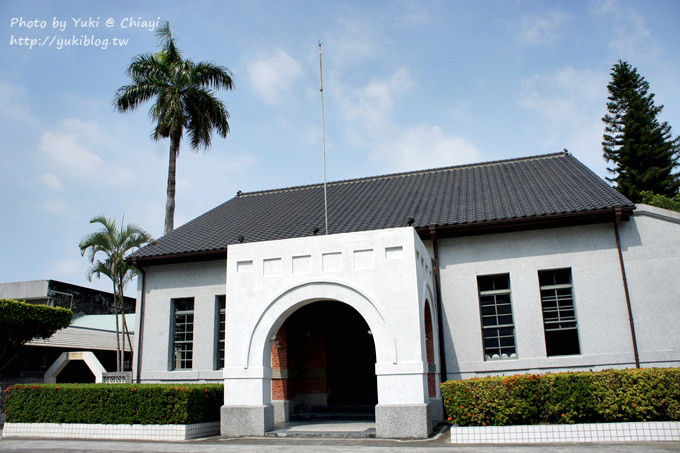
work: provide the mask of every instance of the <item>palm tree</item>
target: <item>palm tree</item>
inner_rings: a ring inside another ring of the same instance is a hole
[[[153,140],[170,138],[166,210],[164,234],[170,233],[174,227],[176,162],[184,130],[188,132],[192,151],[196,151],[200,148],[207,150],[210,145],[213,129],[224,139],[229,131],[228,119],[229,114],[224,105],[214,94],[214,90],[223,89],[230,90],[234,87],[231,72],[226,68],[207,62],[196,63],[187,59],[183,59],[170,29],[169,23],[165,22],[157,31],[161,47],[160,52],[143,54],[135,57],[126,72],[133,82],[118,89],[114,103],[118,111],[123,112],[133,110],[146,101],[155,98],[155,102],[151,107],[148,115],[157,123],[152,135]]]
[[[116,316],[117,358],[117,371],[123,371],[123,364],[125,349],[125,337],[127,337],[130,352],[132,352],[132,346],[126,321],[123,301],[125,285],[138,273],[136,268],[125,261],[125,255],[154,240],[149,234],[134,224],[129,224],[118,229],[115,220],[102,216],[91,218],[90,223],[100,223],[103,228],[84,237],[79,244],[82,256],[89,251],[88,257],[91,265],[86,273],[89,281],[95,275],[99,278],[103,275],[111,279],[113,284],[114,304],[114,312]],[[123,337],[121,354],[121,330],[118,319],[119,310],[122,317],[122,333]],[[94,259],[102,255],[104,256],[104,260]]]

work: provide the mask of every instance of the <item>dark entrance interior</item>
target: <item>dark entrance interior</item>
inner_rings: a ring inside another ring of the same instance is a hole
[[[374,407],[377,403],[377,382],[375,372],[376,359],[374,341],[368,326],[359,313],[347,304],[333,301],[314,302],[299,309],[288,318],[277,334],[273,349],[272,368],[282,370],[280,382],[273,382],[274,397],[291,401],[294,407],[292,412],[300,419],[308,411],[318,417],[320,413],[331,414],[344,418],[365,418],[365,414],[374,417]]]
[[[56,379],[56,383],[95,383],[95,377],[85,361],[81,360],[71,360],[58,375]]]
[[[329,405],[377,405],[377,382],[375,372],[375,365],[376,359],[373,338],[368,326],[360,314],[347,305],[339,303],[327,303],[328,328],[327,349],[328,388],[329,391],[328,400]]]

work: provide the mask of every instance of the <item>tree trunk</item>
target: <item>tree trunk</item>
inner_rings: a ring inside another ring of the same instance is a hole
[[[175,197],[176,187],[176,160],[179,152],[180,138],[171,132],[170,137],[169,164],[168,167],[167,193],[164,235],[170,233],[174,228]]]
[[[113,291],[114,311],[116,323],[116,340],[117,344],[116,353],[116,371],[119,372],[121,371],[120,367],[121,363],[121,353],[120,334],[120,330],[118,316],[118,304],[116,298],[117,288],[114,280],[113,287]]]
[[[131,341],[130,333],[125,316],[124,297],[122,286],[121,287],[121,293],[119,296],[121,310],[123,337],[123,365],[124,363],[125,341],[127,339],[131,356],[132,360],[133,351],[133,347]],[[126,371],[124,365],[123,367],[123,371]]]

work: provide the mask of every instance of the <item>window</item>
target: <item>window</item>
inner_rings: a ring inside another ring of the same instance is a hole
[[[194,319],[194,302],[193,298],[173,299],[174,316],[174,320],[172,356],[172,369],[191,369],[193,358],[193,341]]]
[[[479,295],[483,342],[485,360],[492,360],[510,358],[516,358],[515,335],[511,303],[509,274],[499,274],[501,275],[477,276]]]
[[[223,369],[225,361],[225,327],[226,323],[225,319],[226,307],[226,296],[222,295],[216,297],[216,329],[217,333],[216,337],[215,358],[215,369]]]
[[[571,268],[563,269],[538,271],[545,333],[546,349],[548,356],[580,354],[578,331],[572,292]]]

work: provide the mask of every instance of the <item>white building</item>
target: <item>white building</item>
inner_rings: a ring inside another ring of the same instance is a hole
[[[493,374],[632,367],[680,365],[680,214],[643,205],[634,206],[569,154],[557,154],[337,182],[328,185],[328,235],[325,234],[323,187],[318,185],[242,194],[181,227],[128,258],[140,268],[137,320],[136,380],[152,382],[225,380],[225,404],[222,411],[222,434],[228,436],[262,435],[278,423],[314,410],[363,409],[375,416],[377,437],[426,437],[443,417],[440,381]]]

